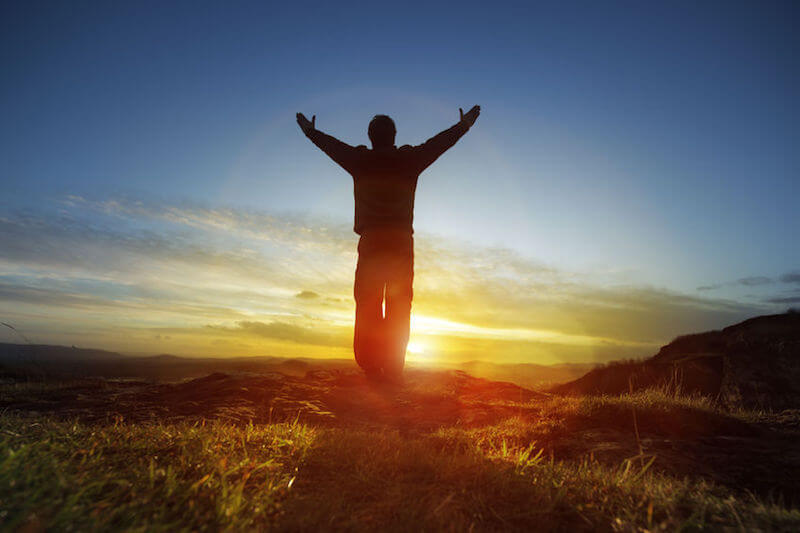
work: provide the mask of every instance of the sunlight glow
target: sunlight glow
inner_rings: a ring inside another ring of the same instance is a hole
[[[435,335],[449,334],[454,336],[496,339],[537,341],[580,346],[594,346],[603,342],[608,342],[612,340],[607,338],[562,333],[557,331],[516,328],[494,328],[478,326],[472,324],[456,322],[434,317],[412,314],[411,321],[411,327],[414,332]],[[631,341],[625,341],[613,340],[617,344],[633,346],[647,344]]]
[[[407,352],[411,354],[418,354],[416,355],[423,354],[425,351],[424,346],[416,342],[409,342],[407,346]]]

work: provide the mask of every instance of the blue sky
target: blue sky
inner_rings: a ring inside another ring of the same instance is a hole
[[[68,262],[55,267],[36,254],[37,243],[48,242],[60,216],[81,221],[76,236],[95,226],[124,237],[147,231],[168,241],[183,234],[151,209],[228,210],[303,222],[302,226],[346,227],[352,219],[352,181],[301,135],[294,121],[296,111],[317,115],[317,127],[355,145],[367,143],[366,125],[374,113],[387,113],[396,119],[399,144],[418,143],[458,120],[458,108],[481,104],[483,112],[475,128],[423,175],[417,192],[416,231],[424,238],[484,254],[506,249],[526,262],[579,277],[583,283],[609,290],[652,290],[739,306],[738,315],[781,310],[800,300],[793,274],[800,270],[798,187],[798,39],[795,31],[798,9],[793,2],[677,2],[658,6],[644,2],[478,3],[474,4],[290,3],[120,3],[8,2],[1,8],[0,167],[3,183],[0,216],[27,237],[34,245],[6,241],[7,250],[31,247],[23,260],[7,252],[2,272],[8,287],[41,288],[55,278],[86,297],[108,297],[97,286],[101,273],[75,270]],[[33,310],[15,319],[46,335],[45,321]],[[191,237],[231,247],[239,235]],[[108,205],[125,205],[126,217],[109,217]],[[268,261],[290,252],[254,250]],[[147,217],[130,218],[135,203],[146,207]],[[723,325],[722,315],[701,325]]]

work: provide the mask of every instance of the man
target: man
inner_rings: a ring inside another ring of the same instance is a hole
[[[418,146],[395,146],[396,129],[393,120],[385,115],[376,115],[369,124],[368,135],[372,144],[372,150],[363,145],[353,147],[315,129],[315,114],[310,122],[302,113],[297,113],[297,122],[306,136],[354,178],[355,216],[354,231],[360,235],[354,290],[356,309],[354,337],[354,353],[357,362],[369,378],[397,380],[402,374],[409,335],[413,277],[413,210],[416,186],[419,175],[471,128],[480,114],[480,107],[476,105],[465,114],[459,109],[460,121]]]

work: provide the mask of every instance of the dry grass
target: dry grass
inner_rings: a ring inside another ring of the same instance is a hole
[[[659,435],[710,435],[723,429],[737,431],[747,427],[747,419],[719,412],[705,398],[674,395],[663,391],[644,391],[622,397],[552,398],[518,404],[520,415],[477,427],[443,426],[436,430],[405,432],[390,428],[324,427],[294,422],[257,425],[215,422],[131,423],[121,420],[103,424],[5,413],[0,420],[0,529],[27,527],[66,530],[242,530],[256,528],[288,530],[348,529],[433,530],[613,530],[636,531],[720,529],[796,530],[800,525],[800,512],[777,497],[759,496],[677,470],[653,439]],[[633,432],[631,409],[635,407],[643,441],[637,444]],[[594,442],[590,436],[599,432],[603,438]],[[637,452],[638,444],[644,446],[644,457]]]

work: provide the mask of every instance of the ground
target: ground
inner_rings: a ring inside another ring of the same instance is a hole
[[[241,529],[255,527],[283,530],[339,529],[448,530],[622,530],[727,529],[797,530],[800,526],[800,491],[792,475],[800,466],[800,412],[788,410],[776,413],[722,410],[706,397],[689,397],[655,389],[619,396],[558,396],[473,377],[459,371],[409,370],[402,385],[375,385],[354,370],[311,371],[303,377],[280,374],[218,374],[173,384],[95,379],[4,384],[0,391],[0,529]]]

